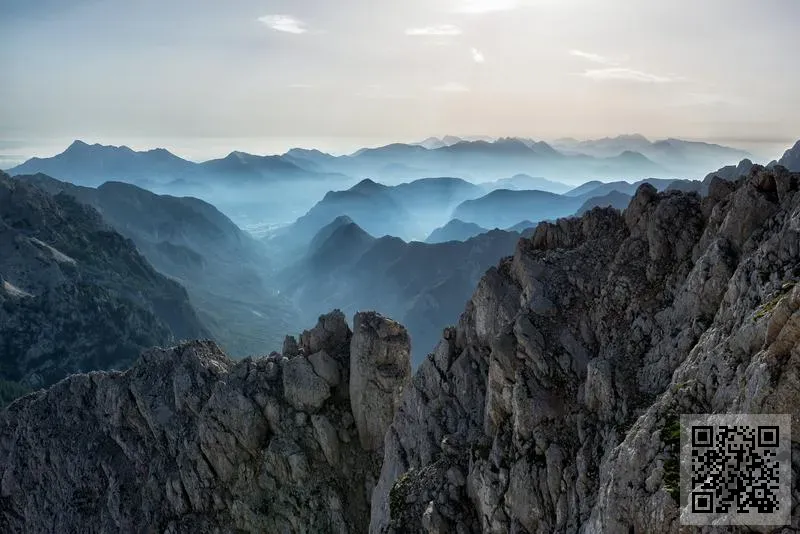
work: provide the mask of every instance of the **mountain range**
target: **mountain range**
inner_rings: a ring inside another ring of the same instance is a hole
[[[35,185],[55,195],[62,193],[96,209],[110,226],[135,243],[137,250],[159,271],[185,287],[192,303],[213,338],[231,354],[237,357],[266,353],[280,346],[284,332],[293,328],[298,323],[291,304],[278,294],[270,282],[271,261],[265,245],[243,231],[212,205],[196,198],[159,195],[127,183],[107,182],[96,188],[77,186],[40,174],[29,176],[17,176],[18,180]]]
[[[652,141],[639,134],[632,134],[591,140],[579,141],[572,139],[558,139],[552,145],[563,153],[588,155],[600,158],[608,158],[627,152],[638,154],[659,165],[670,169],[681,177],[697,177],[702,175],[704,169],[714,168],[726,163],[752,157],[747,151],[716,144],[670,138]]]
[[[278,156],[258,156],[235,151],[223,158],[197,163],[183,159],[164,149],[135,151],[125,146],[90,145],[79,140],[72,143],[64,152],[49,158],[33,158],[9,170],[10,175],[24,175],[43,174],[78,185],[96,187],[108,181],[126,182],[158,193],[197,197],[210,202],[228,214],[241,225],[256,224],[264,222],[287,222],[296,218],[313,203],[314,196],[323,194],[336,184],[351,184],[353,180],[345,176],[309,170],[294,163],[291,158]]]
[[[10,175],[29,175],[41,173],[79,185],[95,187],[109,181],[128,182],[160,194],[196,197],[214,204],[241,227],[262,235],[274,227],[287,224],[303,215],[328,191],[346,188],[366,179],[390,185],[439,176],[453,176],[484,185],[489,189],[532,189],[561,193],[586,180],[625,180],[695,178],[705,176],[709,169],[718,168],[747,157],[746,153],[728,147],[670,139],[645,144],[637,137],[584,143],[578,147],[520,138],[448,137],[419,144],[395,143],[381,147],[361,149],[349,155],[335,156],[318,150],[294,148],[281,155],[263,156],[234,151],[222,158],[198,163],[183,159],[162,148],[138,152],[126,146],[111,146],[74,141],[64,152],[49,158],[33,158],[9,170]],[[591,148],[598,144],[606,148],[605,152]]]
[[[389,187],[366,178],[347,190],[329,192],[305,214],[290,225],[275,232],[264,241],[277,250],[302,250],[321,229],[339,216],[348,216],[367,232],[378,237],[389,235],[408,240],[423,240],[433,228],[446,223],[452,210],[464,200],[478,197],[485,193],[483,188],[461,179],[444,177],[422,179]]]
[[[745,151],[718,145],[672,139],[651,142],[640,136],[621,136],[584,142],[561,140],[553,144],[522,138],[463,138],[447,137],[442,140],[431,139],[419,144],[396,143],[376,148],[366,148],[344,156],[334,156],[317,150],[293,149],[280,156],[259,156],[236,151],[223,158],[197,163],[185,160],[164,149],[157,149],[137,152],[125,146],[90,145],[77,139],[62,153],[49,158],[33,158],[9,170],[11,175],[43,173],[81,185],[96,185],[111,180],[124,181],[143,186],[199,187],[215,180],[225,180],[229,183],[256,183],[293,180],[310,181],[372,178],[387,183],[397,183],[396,179],[411,179],[445,175],[480,181],[500,179],[522,173],[574,181],[576,176],[587,178],[640,178],[663,177],[680,178],[691,169],[691,174],[702,175],[704,171],[750,156]]]
[[[626,177],[675,176],[670,170],[656,164],[640,154],[622,153],[607,157],[563,154],[544,142],[517,138],[502,138],[494,141],[463,141],[435,148],[398,143],[377,148],[363,149],[349,156],[330,157],[314,162],[331,172],[337,172],[356,177],[372,177],[385,183],[395,183],[399,180],[444,175],[457,176],[474,181],[484,181],[500,179],[522,173],[559,180],[574,180],[576,176],[605,178],[612,177]]]

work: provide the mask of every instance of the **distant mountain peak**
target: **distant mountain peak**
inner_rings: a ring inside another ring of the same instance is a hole
[[[337,226],[342,226],[350,224],[355,222],[348,216],[346,215],[341,215],[337,217],[329,224],[339,227]]]
[[[90,145],[82,140],[76,139],[68,146],[67,151],[72,150],[88,148]]]
[[[328,153],[324,152],[317,149],[297,148],[292,148],[286,152],[286,155],[300,157],[316,156],[317,157],[333,157]]]
[[[371,191],[382,190],[388,187],[369,178],[364,179],[354,186],[349,189],[352,191]]]
[[[650,143],[649,139],[642,135],[637,133],[630,134],[624,134],[618,135],[615,139],[621,140],[634,141],[638,141],[648,143]]]

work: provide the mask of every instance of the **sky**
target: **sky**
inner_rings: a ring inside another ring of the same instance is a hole
[[[800,16],[799,0],[342,0],[0,0],[0,158],[58,153],[72,139],[145,148],[164,146],[193,159],[219,156],[234,149],[275,154],[294,146],[318,147],[333,152],[442,135],[521,136],[546,140],[567,137],[583,139],[637,132],[655,139],[670,137],[713,141],[776,155],[800,137],[800,75],[796,29]]]

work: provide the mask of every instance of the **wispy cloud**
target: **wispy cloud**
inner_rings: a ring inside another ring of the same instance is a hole
[[[453,11],[458,13],[477,14],[482,14],[486,13],[511,10],[516,8],[520,5],[518,0],[459,0]]]
[[[571,50],[570,53],[573,56],[577,57],[593,62],[606,65],[614,66],[618,65],[624,60],[607,57],[599,54],[577,50]]]
[[[305,24],[301,21],[290,15],[266,15],[258,18],[258,20],[273,30],[295,34],[302,34],[308,31]]]
[[[371,84],[356,93],[357,98],[358,97],[369,99],[407,99],[412,97],[410,95],[390,90],[391,89],[379,84]]]
[[[622,65],[629,59],[626,57],[614,58],[591,52],[573,49],[569,53],[573,56],[581,58],[588,61],[607,66],[603,68],[587,69],[579,75],[596,80],[619,80],[643,83],[667,83],[680,81],[684,78],[673,76],[659,75],[623,66]]]
[[[483,53],[476,48],[472,48],[471,51],[472,57],[474,62],[481,64],[485,62],[485,57]]]
[[[422,27],[410,28],[405,31],[405,34],[409,36],[457,36],[462,34],[461,28],[450,24],[441,24],[443,25],[438,25]]]
[[[595,80],[619,80],[646,83],[668,83],[678,81],[682,78],[675,77],[663,76],[623,67],[610,67],[602,69],[590,69],[585,71],[582,75]]]
[[[442,85],[434,87],[433,90],[437,92],[458,93],[468,92],[471,90],[466,86],[457,82],[449,82]]]

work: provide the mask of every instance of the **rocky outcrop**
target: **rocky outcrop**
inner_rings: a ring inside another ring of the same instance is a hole
[[[351,404],[362,447],[366,450],[377,450],[382,448],[384,436],[400,403],[402,393],[411,375],[410,350],[410,340],[406,329],[398,323],[385,319],[374,313],[357,313],[354,319],[354,334],[351,343],[350,374],[350,388]]]
[[[678,532],[677,448],[668,435],[681,413],[791,413],[795,425],[800,424],[800,176],[778,166],[768,171],[756,166],[750,174],[732,183],[712,179],[707,197],[675,191],[661,192],[642,184],[625,212],[596,208],[580,218],[540,224],[532,238],[521,240],[515,253],[485,274],[455,329],[447,329],[441,342],[419,368],[388,431],[381,476],[372,499],[371,532],[543,533],[558,532]],[[800,490],[793,486],[794,529],[798,529]],[[793,457],[800,457],[800,441],[793,441]],[[793,462],[793,478],[800,476],[800,464]],[[764,527],[764,532],[785,532],[779,527]]]
[[[794,146],[787,150],[778,162],[778,165],[784,166],[789,170],[795,172],[800,172],[800,140]]]
[[[21,398],[0,414],[0,532],[165,532],[169,533],[298,532],[366,532],[369,519],[369,498],[380,469],[381,455],[361,446],[350,398],[350,346],[377,353],[359,352],[358,371],[364,376],[387,378],[399,391],[409,379],[408,340],[403,338],[398,324],[371,313],[354,321],[370,331],[353,336],[341,311],[322,316],[316,327],[285,345],[294,352],[233,362],[212,342],[192,342],[175,348],[149,350],[129,371],[71,376],[49,389]]]
[[[738,165],[730,165],[723,167],[716,171],[708,174],[702,182],[707,185],[715,177],[732,182],[743,176],[748,176],[755,164],[749,159],[742,159]]]

